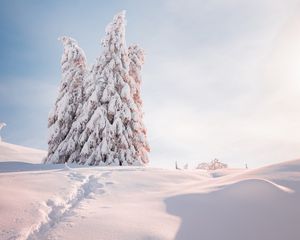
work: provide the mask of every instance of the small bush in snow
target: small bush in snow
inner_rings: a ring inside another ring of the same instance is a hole
[[[197,169],[208,170],[214,170],[226,168],[228,167],[227,164],[221,162],[217,159],[212,160],[210,163],[201,163],[196,167]]]
[[[199,165],[195,168],[198,169],[205,170],[209,170],[209,163],[202,163],[198,164]]]

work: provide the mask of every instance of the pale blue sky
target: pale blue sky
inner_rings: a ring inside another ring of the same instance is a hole
[[[139,43],[146,51],[146,61],[143,73],[143,91],[145,118],[152,150],[150,157],[153,166],[173,166],[175,159],[181,164],[188,162],[192,166],[198,162],[211,160],[216,157],[234,167],[243,167],[245,162],[251,167],[300,157],[300,13],[299,0],[256,0],[252,1],[240,0],[217,0],[107,1],[30,1],[0,0],[0,49],[1,53],[0,76],[0,121],[7,122],[7,127],[0,133],[5,141],[28,146],[46,149],[47,135],[47,115],[54,102],[60,79],[60,59],[63,48],[57,38],[62,35],[68,35],[76,39],[87,55],[89,64],[93,64],[94,60],[101,52],[100,41],[104,33],[105,27],[116,13],[123,9],[127,10],[127,43]]]

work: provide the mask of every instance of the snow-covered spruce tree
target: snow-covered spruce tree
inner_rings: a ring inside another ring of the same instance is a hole
[[[125,12],[123,11],[114,17],[113,21],[106,27],[106,35],[102,42],[103,53],[93,68],[93,76],[96,85],[94,93],[90,97],[87,102],[88,105],[97,105],[83,132],[80,140],[83,146],[80,156],[80,163],[91,165],[136,165],[141,163],[136,157],[136,150],[132,141],[133,137],[132,120],[132,110],[137,108],[133,99],[130,89],[129,83],[130,79],[129,72],[129,61],[125,38]]]
[[[144,52],[138,45],[133,45],[128,48],[128,55],[130,60],[129,71],[130,79],[129,83],[132,96],[135,104],[132,110],[132,120],[133,134],[132,132],[133,138],[133,144],[136,150],[135,158],[139,161],[144,163],[148,163],[148,153],[150,150],[148,142],[147,143],[146,129],[143,122],[143,115],[141,93],[141,69],[144,62]]]
[[[86,58],[84,53],[75,40],[69,37],[61,37],[60,39],[64,46],[64,52],[62,56],[61,63],[62,79],[60,84],[58,96],[53,109],[48,118],[49,137],[48,144],[48,155],[44,162],[59,163],[65,163],[69,157],[65,152],[61,152],[59,146],[63,144],[66,137],[69,132],[74,121],[78,113],[77,111],[83,100],[83,81],[86,70]]]
[[[81,49],[75,44],[71,44],[75,49],[65,45],[71,41],[64,41],[65,47],[64,62],[69,62],[69,76],[79,76],[76,82],[80,82],[77,88],[72,88],[71,82],[77,78],[63,77],[61,90],[67,89],[60,94],[55,106],[54,112],[50,115],[49,121],[52,134],[49,143],[49,154],[46,161],[55,163],[72,162],[89,165],[140,165],[148,162],[147,154],[149,147],[146,138],[146,131],[142,119],[142,103],[140,95],[140,88],[141,78],[140,73],[144,58],[143,51],[135,45],[126,49],[125,34],[125,12],[123,11],[115,16],[113,20],[106,29],[106,35],[102,43],[104,50],[90,71],[86,70],[85,58]],[[73,62],[66,50],[81,53],[82,60]],[[67,123],[67,131],[60,133],[61,129],[65,131],[65,126],[58,122]],[[74,104],[71,111],[57,111],[64,108],[68,110]],[[66,100],[60,101],[66,93]],[[69,104],[60,104],[60,102],[69,102]],[[76,62],[82,62],[78,66]]]
[[[97,104],[97,99],[92,100],[91,96],[95,94],[95,90],[96,86],[93,78],[92,71],[87,71],[83,83],[83,87],[82,94],[83,92],[82,101],[78,105],[75,118],[70,130],[65,138],[57,148],[57,152],[64,156],[65,162],[74,163],[78,163],[80,160],[80,153],[84,144],[84,141],[81,141],[83,132],[87,133],[88,131],[84,131],[89,127],[87,124],[91,118],[96,108]]]

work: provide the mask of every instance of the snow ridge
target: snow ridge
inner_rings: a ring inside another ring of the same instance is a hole
[[[68,175],[71,180],[79,181],[83,183],[78,187],[74,194],[71,195],[69,199],[65,201],[56,199],[48,199],[44,204],[50,209],[48,213],[44,213],[44,220],[32,228],[24,239],[29,240],[39,240],[43,238],[47,233],[47,232],[64,219],[83,201],[86,199],[92,199],[95,194],[102,194],[106,192],[103,188],[106,186],[102,183],[98,182],[99,178],[107,176],[105,172],[99,176],[95,175],[84,176],[76,172],[72,172]]]

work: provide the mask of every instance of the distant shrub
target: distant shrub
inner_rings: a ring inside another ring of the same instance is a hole
[[[195,168],[198,169],[205,170],[209,170],[209,163],[202,163],[198,164],[199,165]]]
[[[213,170],[226,168],[229,166],[226,164],[221,162],[217,159],[212,160],[210,163],[202,163],[198,164],[198,167],[197,165],[196,169],[209,170]]]

